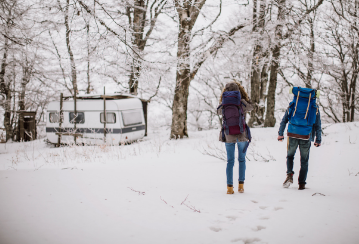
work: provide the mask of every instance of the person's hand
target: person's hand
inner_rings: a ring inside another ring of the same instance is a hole
[[[319,143],[314,143],[315,148],[316,147],[320,147],[322,145]]]
[[[279,141],[283,141],[284,140],[284,136],[278,136],[277,140]]]

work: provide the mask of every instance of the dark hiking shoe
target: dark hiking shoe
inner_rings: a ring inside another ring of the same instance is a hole
[[[293,185],[293,174],[287,174],[287,177],[284,183],[283,182],[283,187],[286,188],[288,188],[292,183]]]
[[[304,190],[305,188],[305,184],[299,184],[299,186],[298,190]]]

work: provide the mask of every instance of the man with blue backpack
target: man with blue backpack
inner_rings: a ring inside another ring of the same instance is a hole
[[[322,131],[321,126],[321,122],[319,108],[316,103],[316,98],[319,97],[319,91],[308,88],[294,87],[289,91],[294,94],[293,100],[289,105],[281,122],[278,134],[278,141],[283,141],[284,137],[283,134],[287,123],[289,122],[287,133],[288,138],[287,145],[287,177],[282,187],[288,188],[293,182],[293,177],[294,171],[293,172],[294,155],[299,145],[301,166],[298,179],[299,186],[298,190],[304,190],[305,188],[308,169],[308,165],[311,143],[315,139],[314,146],[319,147],[321,144],[321,135]]]

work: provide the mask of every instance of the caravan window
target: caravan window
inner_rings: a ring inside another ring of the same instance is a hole
[[[136,125],[137,124],[142,124],[142,110],[140,109],[136,110],[132,110],[122,111],[122,115],[124,126]]]
[[[85,117],[83,112],[77,112],[77,116],[75,118],[75,114],[74,112],[70,112],[69,115],[69,119],[70,123],[74,123],[76,122],[78,124],[83,124],[85,121]]]
[[[49,119],[50,123],[58,123],[59,121],[59,114],[54,112],[50,112],[52,113],[49,113]]]
[[[114,113],[106,113],[106,123],[116,123],[116,114]],[[104,113],[101,113],[100,115],[100,119],[101,123],[104,123]]]

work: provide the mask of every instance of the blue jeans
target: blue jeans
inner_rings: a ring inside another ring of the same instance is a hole
[[[240,181],[244,182],[245,178],[246,162],[246,158],[245,160],[246,153],[243,153],[243,149],[247,146],[247,142],[236,142],[236,143],[225,143],[227,154],[227,166],[226,170],[227,180],[227,185],[233,185],[233,171],[235,156],[235,144],[237,143],[238,150],[239,171],[239,177],[238,181]]]
[[[287,153],[287,174],[294,174],[293,168],[294,160],[294,156],[299,145],[300,152],[300,156],[301,166],[298,179],[298,183],[301,184],[306,184],[306,181],[308,169],[309,154],[310,154],[311,141],[309,140],[303,140],[289,137],[288,140],[289,140],[288,144]]]

